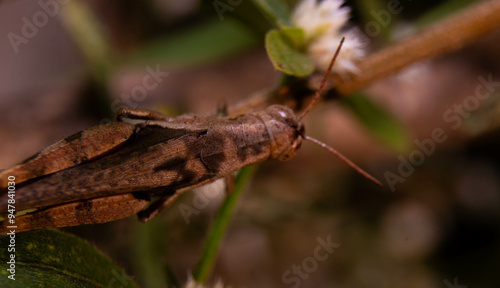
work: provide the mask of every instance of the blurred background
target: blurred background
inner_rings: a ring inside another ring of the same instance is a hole
[[[387,189],[382,189],[365,179],[335,157],[310,143],[304,143],[299,154],[289,162],[270,162],[260,164],[237,208],[221,248],[212,278],[237,287],[500,287],[500,157],[497,151],[500,143],[500,82],[500,31],[496,31],[452,53],[417,63],[371,86],[362,92],[380,112],[367,120],[360,119],[344,101],[327,101],[317,106],[305,121],[307,134],[331,145],[382,181]],[[124,106],[152,109],[173,115],[181,113],[214,114],[218,101],[226,101],[230,107],[260,90],[278,86],[281,76],[272,66],[264,50],[263,36],[272,26],[251,1],[181,1],[165,0],[143,1],[22,1],[0,1],[0,125],[0,168],[10,167],[55,142],[76,132],[114,119],[117,107]],[[186,193],[156,219],[146,225],[138,223],[134,217],[111,223],[63,229],[89,241],[121,267],[142,287],[163,287],[183,283],[199,258],[210,226],[224,195],[217,185]],[[391,1],[346,1],[352,11],[351,24],[363,30],[372,22],[382,31],[369,39],[368,49],[373,51],[410,36],[420,29],[478,1],[457,0],[441,1],[398,1],[403,9],[389,18],[380,18]],[[315,250],[329,240],[337,245],[326,259],[318,261]],[[382,117],[392,132],[375,131],[365,124]],[[292,267],[302,267],[300,273]]]

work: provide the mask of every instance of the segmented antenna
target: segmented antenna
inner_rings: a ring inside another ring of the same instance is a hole
[[[383,184],[378,180],[355,164],[350,160],[342,154],[333,148],[326,144],[314,138],[308,136],[304,136],[304,139],[312,142],[327,150],[335,155],[366,178],[370,180],[383,188]],[[309,112],[320,98],[329,75],[330,75],[333,66],[343,44],[345,37],[343,37],[335,53],[323,78],[319,88],[316,92],[314,97],[311,102],[301,114],[300,113],[299,120],[301,120]]]
[[[300,113],[299,120],[300,120],[314,107],[316,103],[319,99],[320,98],[327,80],[329,75],[330,75],[333,65],[334,64],[342,46],[344,42],[345,38],[344,36],[341,40],[339,45],[333,57],[323,78],[319,88],[316,92],[314,97],[311,102],[301,114]]]
[[[370,180],[383,188],[383,184],[378,180],[362,169],[342,154],[333,148],[322,142],[314,138],[308,136],[304,136],[304,139],[312,142],[315,143],[325,149],[329,151],[337,156],[348,165],[354,169],[366,178]]]

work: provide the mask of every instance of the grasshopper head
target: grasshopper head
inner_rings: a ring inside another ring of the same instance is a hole
[[[281,161],[285,161],[294,157],[300,147],[303,140],[308,140],[326,149],[337,156],[365,177],[377,184],[383,187],[382,183],[366,172],[333,148],[322,142],[313,138],[309,137],[304,134],[304,126],[300,120],[301,118],[296,116],[292,109],[283,105],[271,105],[266,110],[268,120],[264,121],[268,133],[271,139],[271,158],[277,159]]]
[[[304,127],[301,121],[315,105],[320,97],[336,58],[344,41],[343,37],[331,61],[327,71],[323,78],[320,86],[311,102],[298,117],[295,114],[289,107],[281,105],[274,105],[270,106],[266,109],[266,113],[271,119],[264,121],[268,134],[271,139],[271,158],[277,159],[281,161],[285,161],[291,159],[297,152],[303,140],[308,140],[331,152],[368,179],[383,187],[382,183],[356,165],[351,161],[333,148],[315,138],[309,137],[304,134]]]
[[[301,144],[303,139],[307,139],[310,138],[304,135],[304,127],[301,122],[301,121],[315,105],[320,97],[334,63],[340,51],[340,49],[344,41],[343,37],[331,61],[327,71],[324,76],[320,86],[310,104],[305,109],[300,116],[297,117],[293,111],[289,107],[282,105],[274,105],[270,106],[266,109],[266,113],[273,119],[269,121],[264,121],[269,135],[271,139],[271,158],[277,159],[281,161],[285,161],[290,159],[295,155]]]
[[[282,105],[271,105],[266,110],[267,114],[273,119],[272,122],[268,122],[266,125],[269,133],[274,140],[271,157],[282,161],[286,161],[294,157],[300,147],[304,136],[304,127],[293,111],[293,110],[286,106]]]

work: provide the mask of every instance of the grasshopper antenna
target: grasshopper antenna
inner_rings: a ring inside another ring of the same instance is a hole
[[[383,188],[383,184],[378,180],[355,164],[350,160],[342,154],[333,148],[322,142],[314,138],[308,136],[304,136],[304,139],[308,140],[314,143],[315,143],[325,149],[339,157],[344,162],[355,170],[366,178],[370,180]]]
[[[383,188],[383,184],[378,180],[362,169],[342,154],[333,148],[322,142],[314,138],[308,136],[304,136],[304,139],[312,142],[318,145],[339,157],[344,162],[366,178],[370,180]],[[299,120],[306,116],[309,111],[314,107],[316,103],[320,98],[329,75],[330,75],[333,66],[343,44],[345,39],[343,36],[335,53],[323,78],[319,88],[316,92],[314,97],[310,104],[306,108],[299,116]]]
[[[314,107],[316,103],[319,99],[320,98],[329,75],[330,75],[334,63],[335,63],[336,59],[338,56],[345,39],[343,36],[338,47],[333,57],[323,78],[319,88],[316,92],[314,97],[310,103],[306,108],[300,115],[298,118],[300,120],[307,115],[308,112]]]

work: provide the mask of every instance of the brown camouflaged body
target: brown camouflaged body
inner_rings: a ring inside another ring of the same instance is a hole
[[[3,181],[9,176],[16,176],[16,211],[40,208],[42,209],[18,219],[17,224],[24,222],[28,230],[47,226],[55,227],[112,221],[137,213],[147,205],[150,197],[172,195],[213,181],[234,172],[243,167],[271,159],[287,160],[293,156],[300,145],[303,132],[292,110],[284,106],[274,105],[265,110],[252,113],[235,118],[219,118],[190,115],[171,117],[155,113],[155,120],[119,122],[97,126],[71,136],[49,147],[23,163],[1,172],[0,177]],[[3,190],[0,200],[0,213],[7,213],[7,182],[0,182]],[[34,222],[41,222],[32,228]],[[63,218],[60,214],[70,215]]]

